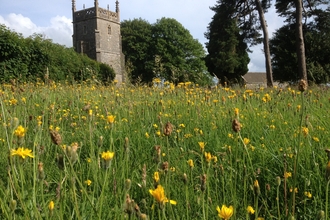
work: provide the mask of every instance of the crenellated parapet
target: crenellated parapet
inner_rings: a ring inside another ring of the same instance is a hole
[[[103,9],[97,5],[94,7],[85,9],[77,11],[76,10],[74,6],[73,15],[73,22],[83,21],[84,20],[92,18],[97,17],[108,20],[116,22],[120,22],[119,17],[119,10],[117,5],[116,8],[116,12],[111,11],[108,9]]]

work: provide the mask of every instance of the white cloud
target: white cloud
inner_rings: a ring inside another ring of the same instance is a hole
[[[69,19],[64,16],[57,16],[50,19],[50,26],[44,27],[38,26],[31,21],[31,19],[20,14],[11,13],[5,17],[0,16],[0,23],[5,25],[12,30],[16,32],[21,33],[24,37],[28,37],[36,33],[39,34],[45,35],[46,38],[52,39],[54,43],[58,43],[70,47],[72,46],[72,26],[71,19]]]

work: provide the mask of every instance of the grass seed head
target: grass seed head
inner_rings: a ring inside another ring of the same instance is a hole
[[[238,120],[236,119],[234,119],[232,123],[232,128],[234,132],[239,132],[241,130],[241,126]]]
[[[303,92],[306,91],[308,86],[307,87],[307,83],[306,80],[302,79],[299,81],[298,87],[299,91]]]
[[[173,125],[169,122],[167,122],[164,129],[164,135],[166,136],[170,136],[173,130]]]
[[[62,139],[60,134],[55,130],[51,130],[50,133],[52,142],[56,145],[60,145],[62,143]]]

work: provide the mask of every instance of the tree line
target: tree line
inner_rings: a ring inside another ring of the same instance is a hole
[[[3,25],[0,25],[0,82],[9,82],[14,79],[24,82],[32,82],[45,79],[46,78],[55,81],[69,81],[74,82],[79,81],[94,80],[105,83],[113,81],[115,74],[114,70],[109,66],[105,64],[97,62],[84,55],[76,53],[73,48],[68,48],[62,45],[53,43],[51,39],[45,39],[41,34],[35,34],[27,38],[25,38],[20,34],[13,31]]]
[[[121,22],[122,49],[125,56],[125,65],[128,78],[132,84],[151,83],[155,77],[175,83],[190,81],[202,85],[209,85],[215,82],[212,77],[216,77],[221,84],[244,83],[243,77],[248,71],[250,46],[263,44],[265,59],[268,86],[272,86],[274,80],[282,82],[296,82],[300,79],[315,83],[329,83],[330,69],[330,11],[329,0],[217,0],[216,4],[210,8],[214,13],[205,33],[207,40],[205,47],[193,37],[187,29],[173,18],[160,18],[153,24],[141,18],[130,20],[125,20]],[[105,64],[98,63],[81,54],[77,54],[73,49],[57,44],[39,34],[35,34],[27,38],[8,29],[5,25],[0,25],[0,82],[6,82],[13,78],[18,78],[27,81],[42,79],[46,73],[50,73],[50,78],[56,81],[69,80],[79,81],[93,78],[102,82],[111,82],[115,76],[113,69]],[[277,14],[285,18],[283,26],[274,32],[273,36],[269,37],[265,15],[271,7],[275,7]]]
[[[268,86],[273,86],[273,80],[284,82],[295,82],[301,79],[316,83],[325,83],[329,81],[330,71],[330,60],[328,59],[330,51],[330,9],[328,0],[247,0],[218,0],[214,6],[209,8],[215,13],[208,26],[205,35],[208,41],[205,45],[207,52],[203,51],[203,46],[179,23],[175,19],[161,18],[155,24],[151,24],[141,18],[123,21],[121,25],[123,45],[123,51],[126,56],[127,71],[132,82],[150,82],[153,77],[159,77],[174,82],[187,81],[187,80],[202,84],[210,83],[210,77],[216,76],[221,84],[244,83],[243,76],[248,72],[248,68],[250,47],[262,43],[265,59]],[[277,15],[286,18],[283,26],[270,38],[268,32],[265,14],[271,7],[275,7]]]

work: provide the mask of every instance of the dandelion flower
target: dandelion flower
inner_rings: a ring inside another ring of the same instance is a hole
[[[52,201],[50,201],[48,207],[49,210],[52,211],[53,211],[53,210],[55,206],[54,202]]]
[[[290,172],[285,172],[284,174],[284,178],[285,178],[288,179],[286,178],[292,177],[292,173]]]
[[[212,156],[211,153],[207,152],[204,153],[207,164],[208,163],[212,160]]]
[[[247,138],[244,138],[243,141],[245,145],[248,145],[250,142],[251,141]]]
[[[108,169],[110,166],[112,160],[114,156],[114,152],[106,151],[108,152],[102,152],[101,157],[103,160],[102,159],[103,167],[103,168]]]
[[[233,214],[234,209],[233,206],[231,206],[227,207],[226,205],[222,205],[221,210],[219,206],[218,205],[216,209],[218,213],[218,215],[219,217],[225,220],[231,219],[230,218]]]
[[[26,129],[22,126],[20,124],[14,132],[14,135],[20,138],[24,137],[26,132]]]
[[[304,191],[304,195],[309,198],[312,198],[312,194],[311,193],[306,191],[305,193]]]
[[[89,180],[84,181],[84,183],[88,186],[90,186],[92,183],[92,181],[88,179]]]
[[[199,146],[202,152],[203,150],[204,152],[205,144],[204,142],[198,142]]]
[[[106,151],[108,152],[103,152],[101,155],[102,159],[104,159],[106,161],[112,160],[114,156],[114,152]]]
[[[187,162],[190,168],[193,168],[194,167],[194,163],[192,159],[189,159]]]
[[[27,148],[24,149],[24,147],[20,147],[15,150],[13,148],[11,151],[11,156],[15,156],[15,155],[19,156],[23,159],[25,159],[25,157],[29,157],[32,158],[34,157],[32,153],[32,150],[31,150]]]
[[[254,207],[248,206],[247,208],[247,212],[250,214],[254,214],[255,212],[256,211],[252,208]]]
[[[168,200],[168,199],[165,195],[164,188],[160,185],[159,184],[155,190],[150,189],[149,192],[156,200],[158,203],[163,204],[169,202],[170,202],[170,204],[176,205],[177,203],[176,201],[172,200]]]
[[[153,178],[156,183],[158,183],[160,178],[159,176],[159,172],[154,172],[154,174]]]
[[[107,122],[111,124],[113,124],[115,120],[115,117],[117,116],[110,115],[108,116],[107,117]]]

